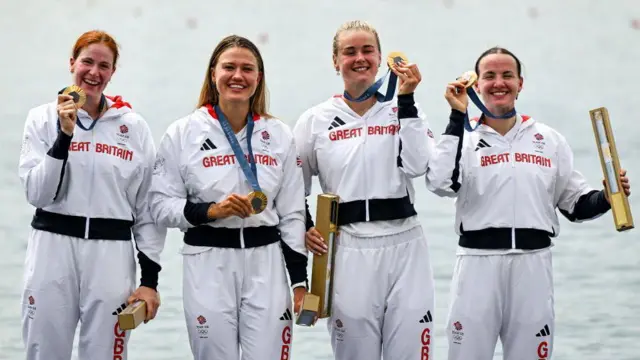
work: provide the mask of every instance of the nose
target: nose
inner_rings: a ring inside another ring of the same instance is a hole
[[[233,73],[232,75],[232,79],[237,80],[242,79],[241,73],[241,69],[237,68]]]
[[[89,74],[93,76],[97,76],[99,74],[99,70],[97,65],[95,65],[90,68]]]
[[[498,75],[499,76],[496,76],[493,83],[493,87],[504,87],[506,83],[505,79],[503,77]]]

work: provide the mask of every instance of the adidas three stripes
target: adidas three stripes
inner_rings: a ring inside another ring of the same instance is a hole
[[[449,360],[493,360],[498,337],[501,340],[504,360],[546,360],[552,358],[554,319],[551,250],[545,249],[540,251],[518,254],[492,255],[458,255],[454,272],[450,310],[446,331],[449,342]]]
[[[389,360],[433,360],[433,345],[432,340],[434,325],[432,314],[434,310],[434,286],[427,242],[419,225],[402,233],[376,237],[356,237],[345,232],[339,233],[334,278],[334,292],[333,313],[328,322],[332,345],[336,360],[384,359]]]

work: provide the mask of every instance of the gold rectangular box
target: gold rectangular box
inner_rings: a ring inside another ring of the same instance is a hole
[[[339,196],[331,194],[319,194],[317,198],[317,206],[315,227],[325,241],[328,249],[326,254],[313,256],[312,275],[310,293],[319,297],[318,318],[328,318],[331,314],[331,310],[333,287],[333,277],[336,246],[335,241],[338,234],[338,218]]]
[[[119,326],[121,330],[133,330],[146,319],[146,303],[141,300],[134,302],[125,308],[118,316]]]
[[[296,325],[307,326],[312,326],[317,319],[320,302],[320,298],[316,295],[310,293],[306,293],[303,299],[300,312],[296,320]]]
[[[604,106],[590,111],[590,115],[603,173],[605,180],[605,190],[610,201],[615,227],[618,232],[633,229],[634,225],[631,211],[627,196],[624,192],[619,176],[620,170],[619,158],[610,122],[608,111]]]

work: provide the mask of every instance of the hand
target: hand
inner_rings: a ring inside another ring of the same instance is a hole
[[[622,189],[623,189],[626,196],[630,196],[631,195],[629,179],[626,176],[627,171],[625,169],[621,169],[619,174],[620,178],[620,182],[622,183]],[[605,191],[605,196],[606,200],[610,203],[610,200],[607,194],[607,191]],[[606,188],[606,184],[604,180],[602,182]]]
[[[304,298],[304,296],[307,292],[306,288],[302,286],[300,286],[293,289],[294,297],[294,314],[298,316],[300,312],[302,307],[302,303]]]
[[[468,103],[469,101],[465,86],[467,80],[458,80],[448,84],[445,93],[445,98],[448,102],[452,109],[458,110],[463,113],[467,112]]]
[[[60,123],[61,130],[67,135],[72,136],[76,124],[77,114],[77,108],[72,96],[70,95],[59,94],[58,97],[57,107],[57,111]]]
[[[144,286],[140,286],[128,299],[128,304],[132,304],[134,302],[138,300],[143,300],[146,304],[146,310],[147,314],[144,322],[145,324],[149,321],[155,318],[157,312],[160,305],[160,298],[158,293],[154,289]]]
[[[305,237],[305,244],[308,250],[314,254],[319,256],[327,252],[328,249],[320,233],[315,229],[317,228],[313,227],[306,232]]]
[[[248,196],[244,196],[236,194],[232,194],[221,202],[210,206],[208,210],[208,217],[211,219],[222,219],[231,216],[237,216],[241,218],[249,217],[253,213],[253,209],[249,200],[248,201]]]
[[[391,69],[399,78],[399,86],[398,95],[409,94],[414,92],[417,86],[421,80],[421,75],[418,68],[416,64],[409,64],[404,61],[398,63],[394,63]]]

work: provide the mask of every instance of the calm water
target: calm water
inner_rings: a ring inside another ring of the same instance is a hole
[[[525,84],[517,108],[560,130],[574,147],[576,166],[597,186],[602,176],[587,110],[604,105],[610,110],[623,166],[627,168],[635,185],[639,180],[640,133],[637,115],[640,45],[640,4],[635,0],[535,0],[510,1],[504,0],[371,0],[331,1],[239,0],[220,2],[155,0],[152,5],[143,0],[13,1],[0,2],[0,39],[5,56],[0,57],[2,106],[0,113],[5,127],[0,136],[5,152],[0,155],[0,237],[3,245],[0,260],[0,359],[23,359],[20,329],[20,300],[22,267],[32,209],[26,202],[16,174],[22,128],[28,108],[53,99],[56,91],[69,83],[68,56],[76,37],[86,29],[101,28],[111,32],[121,44],[122,60],[107,93],[120,94],[149,120],[157,142],[170,122],[192,110],[197,98],[208,58],[218,39],[230,33],[242,34],[258,42],[265,58],[272,112],[293,125],[300,112],[341,90],[341,82],[331,67],[331,41],[336,28],[345,20],[360,18],[372,22],[380,32],[384,53],[400,49],[419,65],[424,78],[417,95],[435,133],[443,132],[449,114],[443,95],[445,83],[472,67],[478,54],[497,43],[514,51],[524,63]],[[640,290],[638,230],[620,234],[614,230],[611,213],[591,223],[570,224],[565,221],[554,251],[557,321],[555,359],[640,359],[640,317],[636,292]],[[163,258],[161,285],[163,304],[158,319],[136,330],[130,343],[130,359],[188,359],[190,354],[182,310],[180,233],[171,231]],[[435,359],[446,360],[445,320],[456,239],[453,230],[453,202],[433,196],[418,182],[418,211],[429,238],[437,285]],[[313,329],[295,328],[292,359],[331,359],[329,339],[324,320]],[[633,209],[640,209],[638,194],[630,199]]]

